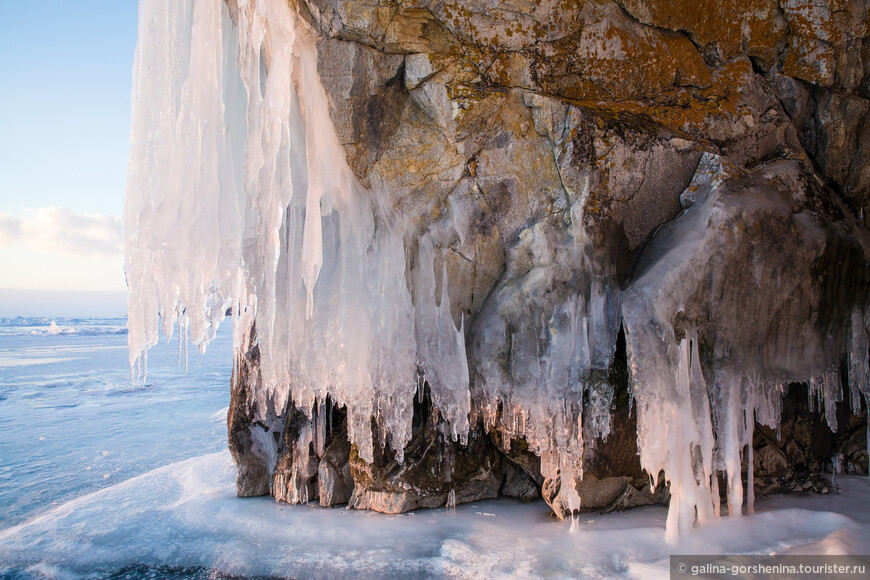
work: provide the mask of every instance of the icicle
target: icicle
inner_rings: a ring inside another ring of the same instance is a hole
[[[132,361],[130,366],[131,370],[131,388],[135,390],[135,385],[138,379],[139,362],[142,354],[138,354]]]
[[[730,517],[742,516],[743,497],[742,464],[739,428],[743,410],[740,404],[742,377],[728,374],[725,378],[722,387],[727,394],[725,395],[724,424],[720,429],[723,441],[724,460],[727,482],[727,503]]]
[[[569,533],[575,533],[579,532],[580,528],[579,523],[579,513],[573,512],[570,515],[570,522]]]
[[[470,400],[468,363],[466,359],[464,317],[460,322],[459,329],[455,325],[451,311],[446,264],[442,266],[440,302],[436,303],[436,288],[434,264],[435,254],[432,242],[427,236],[419,240],[416,264],[412,273],[416,329],[416,347],[419,366],[429,387],[433,403],[439,408],[452,427],[451,435],[454,440],[458,439],[465,444],[469,427]]]
[[[289,503],[294,504],[302,503],[301,502],[299,487],[297,484],[298,480],[297,468],[294,466],[291,473],[290,482],[290,499]]]
[[[307,303],[306,316],[309,320],[314,315],[314,288],[323,262],[321,211],[319,193],[310,188],[308,194],[305,213],[306,217],[303,233],[302,256],[303,272],[302,274],[307,293]]]
[[[750,438],[750,442],[747,447],[748,452],[747,455],[747,513],[750,514],[754,513],[755,496],[754,487],[754,451],[752,442]]]
[[[719,487],[718,471],[714,470],[711,476],[711,495],[713,507],[713,512],[716,517],[720,517],[721,505],[721,497]]]
[[[318,404],[314,416],[315,427],[314,432],[315,453],[317,457],[321,457],[324,455],[326,439],[327,426],[329,422],[326,406],[326,402],[325,401]]]
[[[142,381],[144,387],[147,382],[148,362],[148,356],[147,351],[143,351],[141,359],[141,363],[142,371],[141,369]]]

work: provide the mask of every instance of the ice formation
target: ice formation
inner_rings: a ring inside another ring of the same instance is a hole
[[[237,357],[254,341],[259,345],[261,386],[252,393],[259,410],[296,408],[309,420],[297,446],[305,454],[311,442],[321,449],[326,399],[347,410],[348,437],[370,463],[374,445],[390,445],[400,463],[411,434],[414,398],[424,380],[452,438],[463,442],[475,421],[526,443],[541,458],[544,477],[561,479],[561,501],[571,511],[580,507],[574,483],[583,473],[583,436],[607,437],[613,392],[607,378],[621,321],[626,329],[642,467],[655,479],[662,469],[672,486],[668,530],[673,535],[718,514],[718,472],[728,473],[728,510],[742,511],[741,453],[750,452],[754,420],[775,427],[779,419],[781,394],[790,381],[807,381],[835,428],[835,403],[841,398],[837,355],[846,345],[821,343],[802,321],[819,322],[804,306],[820,306],[806,280],[776,271],[782,263],[814,261],[812,236],[825,236],[821,228],[766,197],[736,193],[727,187],[735,170],[716,156],[706,156],[683,200],[687,211],[655,237],[623,298],[604,269],[589,255],[583,223],[583,195],[571,204],[571,228],[531,227],[524,232],[508,261],[531,255],[531,269],[513,268],[496,286],[472,325],[452,317],[446,270],[436,268],[441,247],[428,233],[418,234],[375,185],[366,190],[352,173],[329,116],[327,97],[318,77],[314,38],[284,0],[240,0],[236,2],[143,0],[140,10],[124,240],[128,286],[130,363],[144,371],[146,350],[157,342],[160,325],[168,338],[176,329],[203,351],[230,307],[233,311]],[[762,254],[777,244],[723,258],[704,249],[729,246],[720,237],[743,216],[762,216],[800,242],[773,260]],[[868,395],[868,313],[858,306],[851,315],[849,376],[853,409]],[[450,204],[456,234],[463,239],[467,225],[461,205]],[[273,438],[252,432],[274,467]],[[741,310],[752,313],[750,326],[732,316]],[[306,500],[293,478],[293,500]],[[753,503],[750,459],[748,504]]]
[[[409,436],[418,365],[427,377],[433,397],[460,438],[468,431],[468,377],[462,329],[454,327],[446,292],[436,304],[433,247],[421,240],[411,285],[406,274],[405,226],[376,193],[363,190],[350,171],[328,115],[327,100],[317,74],[314,40],[297,22],[286,1],[240,2],[232,15],[225,3],[145,1],[141,12],[125,233],[129,301],[131,363],[144,365],[144,354],[157,340],[159,320],[169,337],[176,326],[203,350],[230,306],[238,316],[237,345],[244,344],[254,319],[261,354],[262,391],[255,394],[264,410],[268,398],[281,410],[290,396],[297,408],[309,409],[329,396],[349,411],[349,435],[365,458],[372,459],[371,415],[387,425],[391,445],[400,456]]]
[[[366,191],[352,175],[328,115],[328,101],[318,77],[313,38],[283,1],[239,2],[235,12],[222,3],[147,1],[142,4],[133,106],[132,145],[125,221],[131,363],[144,369],[146,351],[158,338],[158,323],[169,338],[175,327],[203,350],[230,306],[235,311],[237,352],[248,342],[254,320],[261,359],[259,408],[284,409],[288,400],[315,421],[313,409],[327,398],[348,410],[348,434],[364,459],[372,461],[371,417],[376,417],[399,461],[409,437],[419,369],[453,438],[464,441],[468,434],[471,402],[464,322],[452,319],[445,271],[435,272],[437,248],[428,235],[411,240],[403,221],[378,191]],[[483,369],[485,400],[503,402],[502,426],[512,436],[529,438],[534,450],[546,457],[547,474],[581,475],[583,375],[608,366],[617,328],[600,281],[580,267],[567,270],[565,264],[583,253],[573,245],[558,264],[537,269],[501,290],[516,296],[521,325],[513,341],[511,378]],[[559,275],[582,279],[582,286],[541,320],[519,303],[543,295]],[[550,333],[545,353],[535,349],[538,334]],[[483,408],[483,416],[494,422],[498,409]],[[603,392],[603,409],[609,409],[609,396]],[[580,507],[574,492],[571,505]]]
[[[606,375],[614,353],[619,326],[618,307],[619,295],[587,256],[582,233],[582,196],[574,204],[573,227],[569,234],[540,227],[524,231],[516,254],[531,253],[536,266],[528,271],[506,276],[491,294],[477,318],[471,341],[474,358],[474,391],[480,417],[488,429],[497,429],[505,435],[506,440],[525,439],[534,453],[542,457],[541,471],[545,478],[561,477],[560,496],[563,505],[572,512],[580,508],[580,501],[572,481],[583,476],[584,390],[588,391],[587,419],[592,422],[591,437],[606,437],[609,431],[612,391]]]
[[[863,263],[828,265],[821,284],[831,295],[820,295],[807,275],[818,259],[819,240],[839,233],[828,231],[805,212],[793,214],[786,194],[763,195],[768,174],[787,176],[794,169],[787,160],[752,175],[721,175],[729,169],[711,155],[705,155],[690,189],[694,201],[681,217],[666,225],[645,251],[624,296],[623,313],[634,396],[638,407],[638,446],[642,467],[653,476],[663,471],[670,482],[669,534],[674,535],[719,513],[718,473],[726,473],[728,511],[739,516],[745,503],[741,464],[747,464],[746,508],[751,512],[754,504],[752,438],[756,422],[776,429],[780,421],[782,396],[790,383],[804,382],[809,385],[810,408],[823,405],[827,422],[834,431],[837,427],[836,403],[843,399],[840,372],[840,355],[851,351],[850,383],[852,411],[861,412],[861,393],[867,399],[867,320],[850,305],[866,303],[866,289],[858,271]],[[849,320],[852,336],[844,338],[830,320]]]

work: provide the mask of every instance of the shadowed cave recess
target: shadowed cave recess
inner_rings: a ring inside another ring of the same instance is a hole
[[[560,519],[580,510],[617,510],[666,501],[669,537],[721,515],[752,511],[755,493],[832,489],[822,472],[867,473],[870,330],[870,2],[866,1],[473,0],[469,1],[226,0],[222,2],[145,0],[141,3],[125,225],[131,365],[140,376],[147,371],[147,350],[163,331],[205,348],[229,310],[234,328],[235,356],[228,443],[238,469],[238,494],[394,513],[503,496],[546,501]]]

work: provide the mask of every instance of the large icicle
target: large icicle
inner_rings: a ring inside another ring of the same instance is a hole
[[[125,222],[132,361],[138,360],[156,340],[160,316],[168,337],[179,316],[194,343],[204,348],[229,305],[235,303],[239,318],[236,349],[240,353],[249,327],[256,320],[263,388],[253,395],[265,410],[267,398],[280,413],[290,399],[310,416],[313,405],[330,395],[337,404],[347,406],[349,437],[359,445],[361,457],[372,460],[371,416],[382,422],[399,457],[410,435],[417,370],[415,311],[405,274],[404,226],[383,199],[359,186],[348,166],[328,114],[327,97],[317,75],[315,43],[284,0],[237,1],[231,11],[224,2],[145,0],[142,4],[131,137],[130,172]],[[443,416],[453,418],[458,436],[467,433],[467,371],[465,383],[457,383],[459,407],[442,409]],[[456,340],[455,356],[464,361],[464,341]]]
[[[767,181],[769,175],[786,176],[796,173],[794,162],[782,162],[749,175],[706,153],[694,181],[683,198],[688,208],[681,217],[662,228],[645,250],[624,296],[623,309],[632,386],[638,410],[638,445],[642,467],[654,477],[663,470],[670,485],[671,497],[667,531],[670,538],[693,526],[696,512],[699,522],[719,511],[718,473],[726,474],[728,509],[733,516],[754,508],[752,436],[756,421],[774,428],[780,422],[781,398],[788,382],[804,382],[809,385],[810,404],[823,403],[828,424],[836,430],[836,403],[841,400],[839,363],[846,338],[829,330],[830,320],[851,319],[853,406],[865,376],[866,334],[860,311],[850,315],[853,304],[867,301],[860,275],[847,280],[818,281],[812,273],[822,261],[826,275],[859,270],[863,266],[859,239],[848,237],[805,212],[793,213],[787,192]],[[845,247],[851,243],[857,250],[837,257],[844,262],[831,266],[821,252],[829,245]],[[742,463],[748,464],[747,488],[742,484]],[[818,291],[816,284],[830,288],[829,296]],[[806,192],[797,189],[792,195],[805,198]]]
[[[433,402],[448,413],[445,417],[451,425],[453,438],[466,442],[469,426],[468,418],[470,413],[469,373],[465,347],[464,321],[456,328],[451,312],[447,283],[446,265],[442,271],[441,280],[441,295],[439,303],[435,303],[436,285],[434,266],[434,250],[429,236],[425,236],[419,241],[416,264],[413,274],[415,297],[417,344],[419,364],[429,385]]]
[[[229,297],[236,293],[244,205],[238,200],[241,189],[239,160],[233,155],[232,130],[239,126],[224,111],[224,104],[238,93],[238,78],[225,77],[226,68],[235,69],[233,49],[225,50],[221,35],[222,24],[230,23],[224,3],[156,0],[142,3],[139,26],[140,42],[136,52],[130,156],[124,234],[127,280],[131,290],[128,310],[131,359],[140,358],[146,349],[157,342],[158,316],[162,316],[164,334],[171,336],[179,312],[187,320],[193,341],[203,350],[223,316]],[[177,224],[197,224],[198,234],[194,236]]]

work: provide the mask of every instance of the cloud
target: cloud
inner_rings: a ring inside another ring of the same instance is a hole
[[[29,211],[25,217],[20,218],[7,214],[0,213],[0,248],[19,244],[30,250],[96,258],[114,257],[121,255],[121,218],[110,216],[78,214],[69,209],[52,206]]]
[[[16,242],[21,237],[21,219],[5,213],[0,213],[0,248],[8,246]]]

